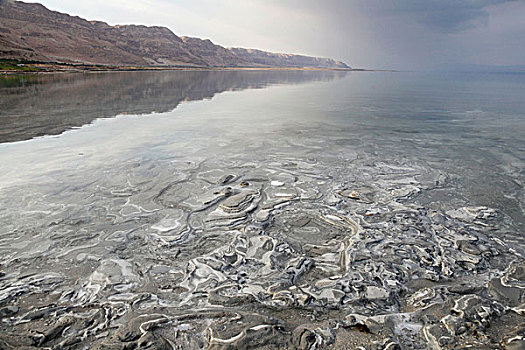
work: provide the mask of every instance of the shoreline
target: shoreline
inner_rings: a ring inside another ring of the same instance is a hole
[[[171,68],[167,69],[112,69],[90,70],[56,70],[34,71],[1,70],[0,71],[0,75],[8,76],[9,75],[33,75],[56,74],[70,74],[93,73],[130,72],[176,71],[268,71],[272,70],[277,71],[329,71],[352,72],[390,72],[394,73],[399,71],[391,70],[347,69],[331,69],[313,68],[315,69],[307,68],[270,68],[222,68],[218,69],[212,68]]]
[[[113,66],[87,65],[74,65],[65,63],[42,63],[38,62],[32,63],[28,62],[20,66],[20,69],[4,69],[0,68],[0,74],[6,75],[21,74],[46,74],[69,73],[88,73],[111,72],[126,72],[149,71],[275,71],[334,71],[357,72],[396,72],[393,70],[380,70],[372,69],[348,68],[300,67],[202,67],[190,66],[186,67],[182,66]]]

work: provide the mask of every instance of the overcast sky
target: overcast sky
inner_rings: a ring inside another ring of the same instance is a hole
[[[287,52],[330,57],[344,61],[352,67],[406,69],[436,68],[451,64],[465,63],[499,65],[525,65],[525,0],[42,0],[37,1],[52,9],[89,19],[103,20],[111,24],[138,24],[167,26],[178,35],[208,38],[221,45],[255,48],[278,52]]]

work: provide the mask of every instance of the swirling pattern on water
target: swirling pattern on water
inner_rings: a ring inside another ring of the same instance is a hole
[[[459,96],[450,89],[451,81],[463,88],[472,81],[434,78],[432,89],[403,101],[411,88],[423,92],[431,76],[351,75],[333,81],[314,74],[316,84],[285,86],[289,72],[283,86],[220,95],[210,102],[183,104],[175,111],[143,116],[120,116],[54,137],[0,145],[4,174],[0,176],[0,307],[2,348],[104,349],[283,348],[448,349],[470,346],[476,348],[518,348],[523,345],[525,275],[523,225],[523,106],[510,95],[504,108],[493,110],[478,103],[485,91]],[[178,79],[177,73],[154,73],[154,79]],[[481,81],[490,88],[503,83],[492,77]],[[521,89],[516,99],[524,94],[523,83],[505,82]],[[229,82],[204,94],[228,90]],[[60,79],[44,89],[59,88]],[[447,110],[440,109],[447,100]]]

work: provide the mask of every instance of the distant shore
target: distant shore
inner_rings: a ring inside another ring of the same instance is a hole
[[[114,72],[137,71],[163,71],[210,70],[228,71],[231,70],[286,70],[309,71],[379,71],[389,71],[383,70],[347,68],[302,67],[270,67],[264,66],[256,67],[212,67],[190,66],[117,66],[101,65],[79,64],[63,63],[41,62],[6,60],[0,60],[0,74],[31,74],[54,73],[77,73],[100,72]]]

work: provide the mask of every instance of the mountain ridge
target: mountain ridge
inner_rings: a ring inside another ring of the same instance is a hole
[[[345,63],[328,58],[313,57],[300,55],[273,53],[255,49],[228,48],[215,44],[211,40],[176,35],[169,28],[160,26],[128,25],[110,25],[102,21],[90,20],[47,9],[43,4],[8,0],[0,0],[0,58],[7,59],[84,64],[92,64],[113,66],[182,67],[274,67],[350,69]]]

